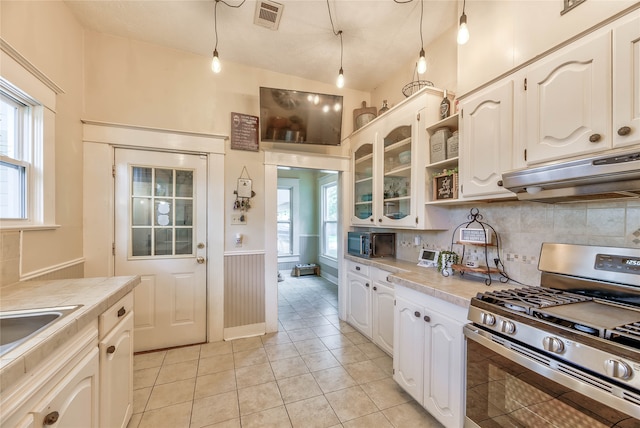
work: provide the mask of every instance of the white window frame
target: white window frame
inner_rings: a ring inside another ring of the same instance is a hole
[[[4,219],[0,221],[0,230],[51,229],[59,227],[55,221],[55,145],[56,95],[64,92],[16,51],[0,38],[0,65],[0,88],[4,92],[21,95],[18,98],[30,106],[30,119],[28,141],[29,146],[28,159],[21,159],[30,166],[27,175],[26,219]]]
[[[319,257],[322,263],[332,266],[337,268],[337,257],[335,258],[327,255],[325,251],[325,227],[324,214],[325,210],[324,203],[324,188],[329,185],[335,185],[338,193],[338,213],[340,213],[340,203],[339,199],[340,189],[338,179],[338,173],[334,174],[328,174],[320,178],[318,181],[320,188],[319,196],[320,200],[321,214],[319,219],[320,221],[320,253]],[[336,230],[338,231],[340,224],[340,217],[336,221]]]
[[[300,258],[299,251],[299,240],[300,242],[299,233],[299,203],[300,199],[299,196],[300,180],[295,178],[278,178],[278,188],[289,188],[291,191],[291,223],[293,231],[292,235],[291,250],[292,251],[290,255],[278,255],[278,263],[293,262],[299,262]]]

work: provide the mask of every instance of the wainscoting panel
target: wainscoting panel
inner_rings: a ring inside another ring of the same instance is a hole
[[[225,255],[224,260],[224,327],[229,328],[265,322],[265,311],[264,254],[251,254]]]

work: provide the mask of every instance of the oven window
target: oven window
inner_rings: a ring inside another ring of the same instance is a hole
[[[467,340],[467,378],[466,417],[481,427],[563,427],[572,428],[621,427],[627,428],[640,426],[640,421],[546,378],[504,357],[472,340]]]

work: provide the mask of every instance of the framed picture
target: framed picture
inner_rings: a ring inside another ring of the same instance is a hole
[[[238,179],[237,188],[237,196],[240,198],[251,198],[252,196],[252,180],[250,179],[240,178]]]
[[[239,113],[231,112],[231,135],[230,148],[236,150],[259,151],[259,146],[258,137],[259,121],[258,117]]]
[[[451,174],[445,173],[438,175],[433,176],[433,200],[437,200],[458,199],[458,173],[453,173]]]

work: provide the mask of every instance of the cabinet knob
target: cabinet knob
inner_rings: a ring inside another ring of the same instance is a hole
[[[52,412],[46,415],[43,421],[43,425],[51,425],[55,424],[58,421],[59,417],[59,412],[55,411]]]
[[[377,291],[377,287],[375,285],[373,288],[374,291]]]
[[[124,307],[122,307],[118,310],[117,315],[119,317],[123,317],[121,316],[125,315],[126,311]]]
[[[369,221],[374,222],[374,219],[372,218],[369,219],[371,220]]]
[[[425,322],[430,322],[430,317],[426,315],[423,317],[423,318]]]
[[[497,186],[502,187],[503,187],[503,180],[498,180],[497,185]]]
[[[116,351],[116,347],[113,345],[109,346],[106,350],[107,354],[112,354]]]
[[[360,266],[356,266],[355,268],[358,272],[359,271],[361,270]]]
[[[382,222],[382,219],[380,218],[379,217],[378,222]]]
[[[421,316],[420,312],[417,311],[414,313],[415,317],[419,318]]]
[[[597,133],[594,133],[596,134],[592,134],[589,138],[589,141],[593,143],[599,142],[601,139],[601,135]]]
[[[619,136],[625,136],[630,134],[631,132],[631,128],[627,126],[622,126],[624,127],[619,128],[617,132]]]
[[[365,283],[366,287],[369,288],[370,286],[370,284],[369,283]]]

